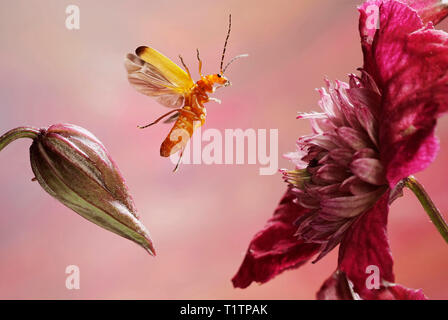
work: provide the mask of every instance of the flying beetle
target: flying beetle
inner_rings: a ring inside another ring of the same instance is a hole
[[[202,75],[202,62],[197,48],[197,57],[199,64],[200,81],[194,82],[188,68],[179,54],[179,57],[185,71],[168,58],[153,48],[145,46],[141,46],[136,49],[134,54],[127,54],[125,64],[130,84],[141,93],[155,98],[160,104],[173,109],[146,126],[138,126],[142,129],[153,125],[170,116],[164,123],[174,122],[172,129],[161,145],[160,152],[161,157],[168,157],[180,150],[180,157],[174,171],[178,169],[185,146],[193,134],[194,130],[204,124],[206,116],[206,111],[204,104],[210,101],[221,102],[217,99],[207,96],[219,88],[232,85],[224,74],[230,64],[237,59],[249,56],[245,54],[239,55],[231,59],[223,68],[226,49],[231,29],[231,15],[229,15],[229,26],[222,53],[219,74]],[[179,131],[185,133],[179,135]]]

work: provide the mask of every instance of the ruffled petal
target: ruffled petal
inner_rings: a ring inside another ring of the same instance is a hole
[[[331,277],[326,280],[318,292],[317,291],[316,298],[319,300],[355,300],[355,297],[353,293],[348,280],[345,275],[341,271],[336,271]]]
[[[343,272],[337,270],[330,278],[326,280],[316,295],[317,299],[322,300],[361,300],[363,297],[354,292],[352,283]],[[416,290],[407,288],[398,284],[393,284],[385,283],[379,290],[375,290],[368,298],[374,300],[426,300],[427,298],[421,290]]]
[[[380,290],[380,291],[375,298],[377,300],[427,300],[428,298],[426,297],[421,289],[415,290],[417,289],[410,289],[405,287],[398,284],[390,284]]]
[[[394,283],[393,262],[386,232],[387,219],[389,206],[389,192],[386,192],[369,211],[362,215],[358,219],[347,232],[341,243],[339,253],[339,270],[343,272],[353,283],[355,292],[365,299],[373,299],[377,294],[376,289],[368,289],[366,285],[366,281],[370,274],[366,272],[368,266],[376,266],[379,271],[380,283]]]
[[[446,8],[435,1],[406,1],[416,9],[398,1],[367,1],[361,8],[360,29],[365,57],[365,70],[373,76],[380,89],[383,99],[379,118],[388,120],[379,122],[381,158],[386,171],[388,183],[392,187],[400,180],[427,167],[434,159],[438,150],[438,143],[434,135],[434,129],[437,117],[448,109],[448,33],[434,29],[431,21],[426,27],[423,23],[432,20],[438,20],[446,15]],[[368,8],[373,5],[379,5],[380,27],[372,37],[372,30],[368,29]],[[426,12],[423,21],[416,11]],[[428,8],[432,5],[436,6],[433,12]]]
[[[360,14],[359,23],[359,31],[360,33],[362,50],[364,55],[364,70],[369,74],[375,79],[377,78],[375,60],[373,55],[372,48],[373,41],[377,31],[379,13],[379,9],[382,4],[383,0],[373,0],[371,1],[366,1],[360,6],[358,8]]]
[[[234,287],[245,288],[249,286],[253,281],[263,283],[268,281],[278,274],[285,270],[298,267],[306,262],[314,255],[318,252],[320,246],[316,244],[305,243],[294,236],[298,227],[293,223],[308,211],[292,201],[297,198],[289,189],[281,201],[273,216],[268,222],[263,230],[256,234],[251,243],[241,266],[237,273],[232,280]]]
[[[378,159],[370,158],[359,158],[361,159],[354,160],[351,164],[350,168],[352,172],[359,178],[364,181],[373,185],[381,186],[385,184],[384,173],[384,169],[381,163]]]
[[[361,38],[361,42],[364,55],[364,68],[368,73],[376,78],[376,68],[372,50],[372,46],[377,30],[385,25],[383,21],[379,22],[379,12],[383,3],[393,2],[395,1],[379,0],[369,0],[371,1],[366,1],[358,7],[360,13],[359,26],[359,30]],[[448,14],[448,5],[442,0],[401,0],[400,2],[413,9],[420,20],[423,24],[431,23],[435,25],[444,19]]]
[[[416,10],[418,14],[421,18],[424,23],[432,22],[434,24],[438,23],[445,18],[448,14],[448,6],[444,0],[401,0],[402,2],[407,4],[415,10]]]

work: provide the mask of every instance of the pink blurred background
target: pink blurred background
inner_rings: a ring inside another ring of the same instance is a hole
[[[346,80],[346,75],[362,65],[362,59],[357,30],[358,16],[356,6],[360,1],[341,0],[313,1],[170,1],[34,1],[2,1],[0,6],[1,132],[23,125],[44,126],[64,122],[74,123],[89,129],[106,145],[125,177],[145,225],[149,228],[159,255],[153,259],[136,245],[88,222],[53,199],[34,182],[28,159],[29,140],[18,140],[0,153],[0,298],[7,299],[96,299],[313,299],[321,284],[336,268],[337,251],[333,252],[316,265],[308,264],[298,270],[288,271],[265,285],[254,284],[245,290],[233,289],[230,280],[239,267],[250,239],[271,215],[285,189],[280,175],[262,176],[258,174],[259,165],[184,165],[177,174],[172,174],[173,163],[159,156],[159,146],[170,128],[165,124],[141,131],[135,126],[152,120],[167,110],[151,99],[138,93],[128,84],[123,63],[125,54],[142,45],[151,45],[178,63],[177,55],[182,54],[197,80],[196,47],[200,48],[206,74],[217,72],[229,14],[233,14],[233,28],[228,47],[228,57],[247,52],[250,58],[236,62],[227,73],[234,86],[218,91],[215,97],[223,100],[222,105],[209,103],[206,128],[279,129],[279,152],[294,150],[296,137],[310,132],[308,122],[295,120],[296,112],[316,109],[318,97],[314,89],[323,85],[323,78]],[[392,206],[389,228],[397,281],[409,287],[422,288],[430,298],[448,299],[448,248],[414,197],[407,193]],[[438,132],[442,146],[439,156],[429,169],[417,176],[424,184],[442,212],[448,213],[448,166],[448,120],[445,116],[439,123]],[[65,8],[70,4],[79,5],[81,14],[80,30],[69,31],[65,27]],[[65,267],[72,264],[80,266],[81,290],[66,290]],[[291,167],[286,160],[280,159],[280,167]]]

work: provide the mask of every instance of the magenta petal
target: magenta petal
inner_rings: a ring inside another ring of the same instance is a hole
[[[349,192],[353,194],[354,195],[361,195],[367,193],[373,192],[377,187],[363,181],[357,177],[355,176],[351,176],[351,177],[345,180],[344,181],[340,186],[340,191],[345,192]]]
[[[443,4],[443,0],[401,0],[402,2],[407,4],[415,10],[417,11],[422,20],[425,24],[431,21],[435,24],[439,23],[442,20],[448,15],[448,4]]]
[[[388,211],[389,192],[386,192],[376,203],[374,207],[360,217],[347,232],[340,245],[339,258],[339,268],[353,283],[355,292],[365,299],[374,299],[378,292],[374,289],[367,289],[366,285],[366,281],[369,274],[366,273],[367,267],[373,265],[378,267],[382,282],[385,280],[390,283],[394,283],[394,275],[392,270],[393,262],[389,246],[386,230]]]
[[[379,12],[375,10],[381,6],[383,0],[373,0],[364,2],[358,9],[360,13],[359,24],[359,33],[360,31],[362,49],[364,56],[364,70],[369,74],[375,79],[377,78],[376,72],[376,68],[372,50],[372,46],[373,42],[377,29],[372,26],[375,21],[375,16]]]
[[[234,287],[245,288],[249,286],[253,281],[263,283],[268,281],[278,274],[285,270],[298,267],[307,261],[318,252],[320,246],[315,244],[305,243],[299,240],[294,235],[298,229],[293,222],[309,211],[292,202],[296,197],[289,189],[281,201],[273,216],[268,222],[264,229],[255,235],[250,245],[243,262],[239,270],[232,280]]]
[[[372,44],[376,31],[377,23],[374,19],[378,12],[377,9],[379,9],[383,2],[383,0],[373,0],[369,1],[366,1],[358,7],[360,14],[359,25],[359,29],[362,42],[364,42],[368,44]]]
[[[410,289],[400,285],[387,283],[378,290],[376,290],[368,297],[363,297],[354,292],[350,280],[345,275],[344,273],[338,270],[328,279],[323,284],[316,296],[320,300],[358,300],[362,299],[383,300],[425,300],[428,298],[423,294],[422,290],[418,290]]]
[[[392,284],[380,290],[379,294],[374,299],[381,300],[428,300],[421,289],[418,290],[406,288],[406,287],[396,284]]]
[[[365,141],[368,141],[368,139],[355,129],[348,127],[341,127],[336,130],[336,131],[339,136],[347,145],[351,147],[355,150],[357,150],[368,147]]]
[[[433,133],[437,117],[448,109],[448,34],[439,30],[434,30],[431,23],[425,26],[415,10],[400,1],[385,1],[380,7],[380,28],[373,37],[363,29],[362,23],[366,14],[365,9],[369,4],[378,2],[370,1],[361,7],[361,22],[360,31],[364,38],[363,45],[365,56],[365,70],[373,76],[379,87],[382,94],[382,107],[379,118],[388,120],[379,122],[381,157],[389,184],[392,188],[400,180],[427,167],[437,154],[438,145]],[[424,9],[423,3],[408,1],[420,11]],[[424,1],[428,6],[435,1]]]
[[[331,277],[326,280],[316,295],[317,300],[355,300],[352,293],[347,279],[343,273],[337,270]]]
[[[363,181],[378,186],[386,184],[384,172],[384,169],[381,163],[378,159],[368,158],[362,158],[355,160],[351,163],[350,168],[353,174],[354,174]]]
[[[386,192],[380,199],[373,208],[359,218],[348,231],[341,243],[339,255],[339,269],[353,284],[353,291],[363,299],[388,300],[422,300],[426,298],[421,290],[417,290],[409,289],[400,285],[394,284],[393,261],[389,247],[386,229],[389,205],[389,192]],[[377,266],[379,270],[380,280],[381,285],[379,289],[368,289],[366,285],[366,280],[370,274],[366,272],[368,266]],[[337,277],[338,282],[345,279]],[[333,286],[340,286],[344,284],[335,284],[334,282]]]
[[[350,163],[353,155],[353,151],[351,149],[343,148],[338,148],[330,151],[329,155],[335,162],[341,166],[345,167],[349,166]]]
[[[334,197],[326,199],[322,199],[321,206],[322,212],[338,217],[347,218],[353,218],[369,209],[386,190],[386,187],[381,187],[371,192],[362,194],[360,195],[352,196]]]
[[[395,186],[400,180],[408,176],[425,169],[429,164],[433,162],[439,149],[438,139],[434,135],[434,127],[419,130],[416,134],[408,137],[388,148],[393,148],[394,153],[389,152],[384,158],[388,162],[386,167],[387,173],[387,179],[391,187]]]
[[[347,89],[347,92],[352,103],[356,108],[356,112],[361,112],[367,112],[363,110],[367,107],[372,116],[376,120],[379,114],[378,106],[380,106],[381,102],[381,95],[377,92],[373,90],[379,90],[373,87],[377,85],[375,84],[373,79],[369,76],[368,80],[372,81],[374,86],[371,88],[355,88]],[[365,116],[367,119],[368,115]],[[365,76],[367,74],[364,72]]]
[[[341,182],[345,179],[347,178],[348,173],[340,168],[341,167],[336,165],[330,164],[326,164],[317,170],[316,177],[319,179],[324,181],[328,183],[334,183]]]

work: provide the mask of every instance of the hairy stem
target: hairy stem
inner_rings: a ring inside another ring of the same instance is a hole
[[[448,226],[439,210],[437,208],[421,184],[412,176],[405,179],[405,185],[410,189],[411,189],[418,199],[430,218],[433,223],[439,232],[448,244]]]
[[[28,138],[33,139],[37,137],[39,133],[39,129],[32,127],[18,127],[7,132],[0,137],[0,151],[3,149],[13,141],[20,138]]]

